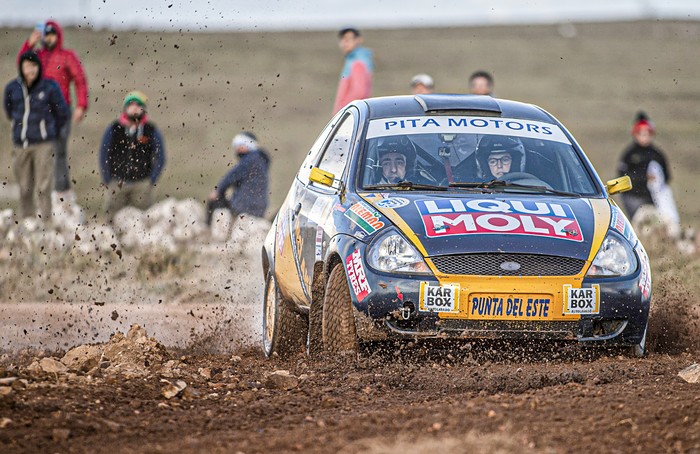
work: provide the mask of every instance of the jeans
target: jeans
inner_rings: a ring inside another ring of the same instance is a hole
[[[71,188],[67,152],[67,147],[71,129],[71,119],[70,116],[65,125],[60,129],[58,138],[55,142],[55,183],[54,187],[56,191],[61,192],[67,191]]]

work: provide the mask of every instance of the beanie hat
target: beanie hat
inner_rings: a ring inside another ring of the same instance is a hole
[[[637,114],[631,131],[633,135],[636,134],[644,128],[648,128],[651,134],[655,134],[655,127],[652,121],[648,117],[646,113],[640,110]]]
[[[250,150],[256,149],[258,147],[257,138],[252,132],[245,131],[238,134],[233,138],[232,143],[232,147],[235,149],[239,147],[239,146],[243,146]]]
[[[138,103],[141,107],[145,108],[148,100],[147,96],[143,92],[139,91],[133,91],[128,93],[125,98],[123,104],[123,108],[125,108],[132,102]]]

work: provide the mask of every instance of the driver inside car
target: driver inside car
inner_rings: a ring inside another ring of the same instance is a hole
[[[502,179],[504,175],[513,172],[522,172],[525,166],[525,151],[521,141],[507,136],[486,135],[481,138],[477,147],[476,153],[477,165],[479,169],[480,176],[486,181],[497,179]]]
[[[413,144],[408,138],[401,136],[387,138],[377,148],[378,159],[382,174],[378,184],[393,184],[398,183],[406,179],[408,169],[412,169],[415,161],[416,152]]]

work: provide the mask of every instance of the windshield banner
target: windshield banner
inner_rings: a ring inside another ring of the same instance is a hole
[[[489,117],[447,116],[423,116],[421,117],[400,117],[380,119],[370,121],[367,134],[367,139],[398,135],[423,134],[466,134],[499,135],[546,140],[569,144],[569,140],[564,133],[558,126],[553,124],[529,120]]]

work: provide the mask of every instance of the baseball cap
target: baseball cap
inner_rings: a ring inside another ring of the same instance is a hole
[[[46,24],[45,28],[44,29],[44,35],[53,34],[57,34],[57,32],[56,27],[52,24]]]
[[[431,88],[435,85],[432,77],[427,74],[416,74],[411,80],[410,86],[413,87],[417,85],[422,85],[426,87]]]

